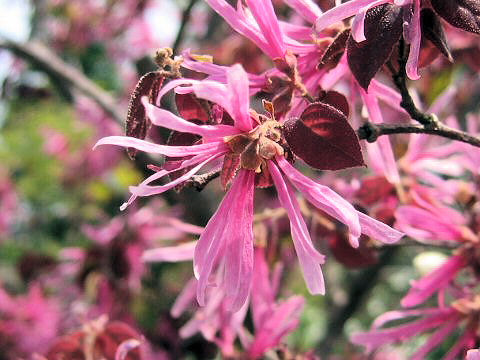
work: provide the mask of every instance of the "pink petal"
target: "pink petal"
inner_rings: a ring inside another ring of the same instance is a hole
[[[134,339],[130,339],[122,342],[118,347],[115,354],[115,360],[125,360],[127,357],[129,352],[134,349],[140,346],[141,344],[140,340]]]
[[[358,214],[354,207],[334,191],[327,187],[315,182],[301,173],[282,157],[277,157],[277,162],[282,171],[285,175],[292,183],[306,198],[311,204],[347,225],[352,236],[353,246],[358,245],[353,241],[361,235],[361,229]]]
[[[438,345],[458,327],[458,319],[453,319],[447,323],[431,335],[426,343],[417,351],[411,356],[411,360],[422,360],[426,358],[427,354],[431,351]]]
[[[193,259],[194,251],[197,241],[193,241],[185,243],[176,246],[164,247],[147,250],[143,252],[142,257],[142,261],[147,262],[175,262],[191,260]]]
[[[361,227],[361,232],[366,235],[371,237],[383,243],[387,244],[391,244],[396,242],[400,240],[405,234],[377,220],[372,218],[367,215],[357,211]]]
[[[286,4],[292,8],[301,16],[306,20],[311,23],[315,23],[316,19],[322,15],[321,9],[311,0],[284,0]]]
[[[238,129],[227,125],[198,125],[183,119],[164,109],[158,107],[149,103],[147,97],[143,97],[142,102],[145,108],[148,117],[153,125],[164,127],[172,130],[200,135],[209,138],[219,138],[231,135],[234,135],[239,133]],[[248,82],[247,84],[247,92],[248,90]]]
[[[399,183],[400,179],[395,159],[389,138],[387,137],[381,137],[374,143],[366,143],[367,150],[369,155],[372,159],[371,163],[373,167],[379,170],[391,183]],[[376,97],[371,93],[367,94],[364,90],[359,88],[364,103],[368,112],[370,121],[374,123],[383,123],[383,118]]]
[[[273,162],[269,160],[269,170],[277,190],[280,202],[287,212],[290,222],[293,242],[302,270],[309,291],[313,294],[325,294],[325,286],[320,265],[324,263],[324,256],[317,251],[314,247],[304,220],[292,189],[289,186],[283,179],[281,173]]]
[[[457,256],[452,256],[444,263],[437,268],[419,280],[415,281],[406,296],[401,301],[402,306],[407,307],[412,307],[421,304],[436,292],[447,286],[450,281],[455,277],[460,270],[466,266],[467,262],[464,256],[456,255]]]
[[[240,64],[236,64],[227,71],[228,91],[229,94],[231,114],[235,122],[235,127],[243,131],[248,131],[252,129],[252,121],[249,112],[250,103],[249,100],[249,82],[247,74]]]
[[[270,48],[269,56],[273,58],[283,58],[286,50],[285,45],[283,41],[282,34],[271,0],[246,0],[246,2],[260,28],[261,32]]]
[[[408,58],[406,66],[406,72],[409,78],[413,80],[416,80],[420,78],[418,74],[418,62],[420,50],[421,42],[420,10],[420,0],[413,0],[413,15],[411,21],[407,26],[406,31],[407,35],[406,39],[409,44],[410,42],[410,49]]]
[[[262,33],[254,26],[248,22],[244,15],[239,11],[237,11],[224,0],[206,0],[212,9],[225,19],[226,22],[237,32],[253,41],[263,52],[273,58],[277,57],[277,54],[272,52],[270,45],[265,39]]]
[[[374,0],[352,0],[350,1],[336,6],[322,14],[316,21],[315,26],[316,26],[316,30],[319,34],[323,30],[331,25],[355,15],[360,12],[363,7],[368,5]]]
[[[352,336],[351,341],[356,344],[366,346],[368,352],[384,344],[391,343],[409,338],[432,328],[434,328],[444,323],[453,316],[457,316],[455,312],[449,318],[444,315],[427,317],[417,321],[403,325],[381,330],[374,330],[364,333],[357,333]]]
[[[120,210],[124,210],[139,196],[148,196],[162,193],[189,179],[205,165],[209,162],[223,155],[223,152],[209,157],[201,156],[197,156],[191,159],[184,161],[181,166],[169,171],[161,170],[147,178],[142,183],[137,186],[130,186],[129,189],[132,194],[128,201],[121,206]],[[186,173],[178,178],[164,185],[154,186],[146,185],[170,173],[190,166],[195,164],[198,164],[191,169]]]
[[[177,297],[170,311],[171,316],[175,318],[180,317],[182,313],[184,313],[188,306],[192,304],[195,298],[196,294],[197,281],[195,278],[191,278]]]
[[[154,144],[147,141],[125,136],[109,136],[101,139],[95,144],[94,149],[101,145],[115,145],[125,147],[131,147],[141,151],[173,157],[182,157],[215,151],[226,151],[227,148],[223,141],[221,142],[213,142],[204,144],[187,146],[171,146]]]
[[[197,296],[198,301],[201,306],[205,306],[205,294],[213,267],[219,263],[219,254],[222,248],[225,253],[225,271],[223,285],[225,290],[228,305],[231,311],[238,311],[246,301],[250,289],[253,266],[253,232],[252,228],[253,218],[253,209],[254,175],[252,171],[242,170],[235,178],[231,187],[215,214],[211,218],[199,240],[194,255],[194,268],[195,274],[198,279]]]

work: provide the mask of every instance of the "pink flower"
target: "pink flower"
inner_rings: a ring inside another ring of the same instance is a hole
[[[208,100],[225,109],[234,121],[234,125],[199,125],[192,123],[144,101],[147,114],[153,124],[177,131],[194,133],[202,137],[202,143],[188,146],[157,145],[139,139],[124,137],[109,137],[101,139],[96,145],[109,144],[135,148],[142,151],[184,158],[174,170],[160,169],[136,187],[129,187],[132,195],[122,209],[132,203],[137,196],[147,196],[161,193],[186,181],[207,164],[215,162],[224,156],[222,176],[226,186],[233,177],[232,185],[217,211],[210,220],[196,245],[194,257],[194,271],[198,280],[197,297],[200,305],[204,305],[206,290],[212,286],[218,286],[223,290],[231,310],[239,310],[245,302],[250,292],[253,267],[253,234],[252,230],[254,186],[256,182],[268,186],[274,183],[281,203],[288,212],[294,245],[310,292],[314,294],[323,294],[325,289],[320,265],[324,262],[324,257],[314,247],[290,183],[305,195],[308,201],[331,216],[346,224],[350,231],[350,243],[357,248],[359,236],[364,233],[386,243],[392,243],[401,238],[403,234],[355,210],[353,206],[332,190],[313,181],[303,175],[286,160],[282,144],[281,124],[273,118],[258,114],[250,109],[248,76],[240,65],[236,65],[226,71],[227,84],[206,80],[181,79],[172,81],[160,91],[158,102],[165,93],[172,89],[181,94],[193,93],[200,98]],[[188,168],[185,174],[164,185],[151,186],[150,182],[157,180],[174,171]],[[223,275],[219,278],[211,278],[214,271]]]
[[[386,344],[406,341],[428,331],[433,331],[427,341],[413,354],[407,358],[414,360],[423,360],[430,352],[435,349],[461,327],[461,335],[457,337],[450,350],[442,359],[447,360],[457,359],[459,354],[463,353],[474,346],[477,338],[475,312],[478,305],[478,296],[473,299],[463,298],[456,301],[449,306],[407,310],[390,311],[378,317],[374,322],[369,332],[353,334],[351,341],[356,344],[365,346],[368,352],[378,348]],[[382,328],[385,324],[397,320],[405,320],[401,325],[386,328]],[[404,322],[409,319],[415,319],[408,322]]]
[[[414,80],[419,78],[417,71],[421,40],[420,15],[421,6],[420,5],[420,0],[353,0],[334,7],[321,15],[316,21],[316,28],[317,32],[321,32],[328,27],[338,22],[349,18],[355,16],[352,25],[352,35],[356,42],[361,42],[367,40],[364,33],[364,22],[367,11],[372,8],[386,3],[390,3],[400,6],[406,6],[405,11],[408,12],[407,8],[412,10],[410,17],[405,16],[404,35],[405,39],[410,45],[410,51],[406,68],[408,77]]]

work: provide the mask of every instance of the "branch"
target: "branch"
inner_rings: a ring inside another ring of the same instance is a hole
[[[44,45],[37,41],[29,41],[25,43],[20,43],[0,38],[0,47],[9,50],[18,56],[33,63],[53,78],[61,79],[67,84],[77,89],[82,93],[95,101],[101,108],[115,119],[118,123],[123,124],[125,116],[119,109],[119,105],[113,97],[90,80],[79,70],[65,62]]]
[[[182,14],[182,18],[180,26],[178,31],[177,36],[172,47],[173,53],[176,54],[180,45],[183,40],[183,39],[185,32],[186,26],[190,19],[192,10],[197,0],[190,0],[189,4],[188,5],[184,10]]]
[[[193,187],[197,189],[197,191],[201,191],[213,180],[220,176],[220,170],[216,170],[204,174],[191,176],[191,178],[187,180],[182,184],[181,185],[181,189],[186,188]]]
[[[368,121],[357,130],[357,134],[360,140],[366,139],[369,142],[375,142],[379,136],[395,134],[406,134],[410,133],[435,135],[438,136],[467,143],[473,146],[480,147],[480,138],[475,136],[469,135],[468,133],[446,126],[439,122],[435,127],[428,127],[423,125],[407,124],[374,124]]]
[[[406,50],[405,42],[401,38],[399,45],[399,51],[398,60],[399,68],[398,72],[394,72],[393,66],[389,66],[392,71],[392,77],[395,84],[399,90],[402,98],[400,105],[404,108],[411,117],[413,119],[417,121],[425,127],[436,127],[439,123],[438,119],[432,114],[427,114],[420,111],[416,106],[408,90],[406,82],[407,80],[406,66],[408,57]]]

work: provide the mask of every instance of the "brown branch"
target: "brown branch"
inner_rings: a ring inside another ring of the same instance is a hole
[[[125,116],[115,99],[89,79],[80,71],[71,65],[69,65],[44,45],[37,41],[29,41],[24,43],[20,43],[0,38],[0,47],[9,50],[19,57],[31,62],[53,78],[60,79],[69,86],[73,87],[96,102],[103,110],[114,118],[118,123],[123,124]]]
[[[176,38],[172,47],[174,55],[178,51],[182,41],[185,34],[186,25],[187,25],[190,19],[192,10],[197,0],[190,0],[189,4],[188,5],[184,10],[182,14],[182,18],[181,22]]]
[[[427,114],[420,111],[416,106],[410,94],[406,83],[407,79],[406,67],[408,56],[405,43],[401,38],[399,45],[399,51],[398,60],[399,68],[397,72],[393,71],[393,66],[390,66],[392,73],[392,77],[395,84],[399,90],[402,98],[400,105],[404,108],[411,117],[413,119],[417,121],[424,126],[434,128],[439,126],[439,120],[432,114]]]
[[[213,180],[220,176],[220,170],[215,170],[213,171],[199,175],[195,175],[181,184],[181,189],[186,188],[193,187],[197,189],[197,191],[201,191]]]
[[[423,125],[407,124],[374,124],[370,122],[367,122],[358,129],[357,132],[359,139],[368,141],[369,142],[375,142],[379,136],[395,134],[407,134],[411,133],[436,135],[442,137],[467,143],[473,146],[480,147],[480,138],[475,136],[470,135],[466,132],[451,128],[439,122],[435,127],[427,127]]]

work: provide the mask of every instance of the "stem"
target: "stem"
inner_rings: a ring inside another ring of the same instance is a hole
[[[220,176],[220,170],[216,170],[200,175],[196,175],[185,181],[181,186],[182,190],[184,188],[193,187],[197,189],[198,191],[202,191],[210,182]]]
[[[459,130],[451,128],[439,122],[437,124],[434,128],[421,125],[407,124],[374,124],[370,122],[367,122],[358,129],[357,132],[359,139],[363,140],[364,139],[370,142],[375,142],[379,136],[395,134],[407,134],[411,133],[436,135],[442,137],[467,143],[473,146],[480,147],[480,138]]]
[[[178,31],[177,36],[172,47],[173,53],[176,54],[185,34],[185,32],[186,26],[190,19],[192,10],[197,0],[190,0],[189,4],[188,5],[184,10],[182,14],[182,18],[180,26]]]
[[[408,55],[406,49],[405,42],[401,38],[399,45],[399,55],[398,59],[399,69],[396,73],[392,70],[392,77],[395,84],[399,90],[402,98],[400,105],[404,108],[411,117],[413,119],[426,127],[436,128],[439,124],[438,119],[432,114],[426,114],[420,111],[416,106],[408,90],[406,82],[407,78],[406,67]]]
[[[62,79],[67,85],[75,88],[96,102],[101,108],[115,119],[118,123],[123,124],[125,118],[123,111],[119,111],[119,106],[115,99],[108,93],[99,87],[89,79],[79,70],[63,61],[63,60],[38,41],[29,41],[24,44],[0,38],[0,47],[11,51],[18,56],[31,62],[36,65],[54,79]]]

